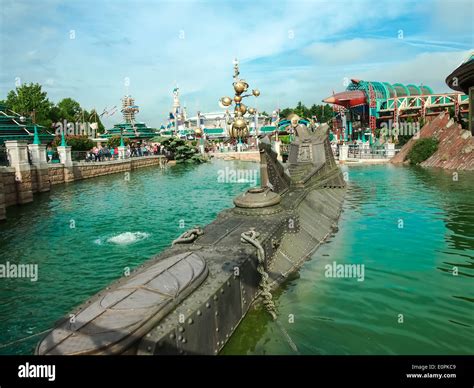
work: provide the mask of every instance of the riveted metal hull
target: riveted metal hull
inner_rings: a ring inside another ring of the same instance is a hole
[[[205,262],[205,267],[200,274],[192,273],[191,278],[179,276],[177,290],[170,298],[166,313],[160,315],[160,308],[143,317],[145,330],[131,330],[130,326],[117,324],[113,327],[103,327],[92,330],[67,328],[65,321],[49,333],[38,346],[37,353],[42,354],[60,353],[59,349],[68,349],[67,354],[77,354],[72,346],[56,346],[59,337],[73,338],[78,335],[87,336],[89,332],[112,336],[118,329],[128,340],[105,345],[99,341],[95,347],[88,348],[87,354],[138,354],[142,355],[165,354],[217,354],[225,345],[251,306],[259,298],[261,277],[257,270],[258,264],[257,252],[254,246],[241,240],[242,233],[252,230],[259,234],[258,240],[264,250],[264,266],[271,288],[276,288],[303,264],[329,235],[337,230],[337,224],[345,194],[345,185],[340,171],[335,163],[325,131],[310,135],[309,140],[291,145],[289,165],[282,165],[269,144],[264,142],[260,145],[261,163],[266,172],[262,175],[274,193],[265,205],[265,192],[250,195],[260,196],[254,207],[244,195],[234,202],[243,206],[225,210],[191,243],[176,244],[145,264],[127,279],[122,281],[122,287],[129,289],[129,282],[137,282],[136,278],[144,280],[140,287],[163,293],[161,283],[160,290],[156,290],[156,283],[162,282],[173,284],[166,273],[149,274],[152,268],[164,260],[177,262],[187,255],[195,255],[194,263]],[[117,281],[103,292],[92,298],[74,312],[77,317],[92,304],[121,287]],[[100,316],[82,313],[90,319],[81,323],[80,327],[86,328],[100,322]],[[136,299],[131,299],[122,306],[133,309]],[[68,337],[60,331],[69,330]]]

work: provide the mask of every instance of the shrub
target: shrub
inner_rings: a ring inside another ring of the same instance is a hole
[[[425,138],[417,140],[407,155],[405,160],[409,160],[411,165],[416,165],[424,161],[434,154],[437,151],[439,142],[436,138],[430,137],[432,138]]]
[[[71,135],[66,137],[66,142],[68,146],[71,146],[71,151],[88,151],[94,147],[94,142],[90,139],[89,139],[87,135]],[[61,143],[61,137],[56,137],[52,143],[53,147],[58,147]]]
[[[176,138],[170,138],[162,141],[162,146],[164,147],[169,151],[170,151],[177,163],[200,163],[204,161],[201,156],[195,148],[187,144],[184,140]]]

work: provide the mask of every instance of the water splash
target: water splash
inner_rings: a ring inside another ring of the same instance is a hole
[[[149,233],[143,232],[125,232],[109,238],[108,237],[107,242],[110,243],[120,245],[127,245],[132,244],[145,239],[149,237],[150,235]]]
[[[124,232],[119,234],[108,237],[100,238],[94,240],[94,243],[98,245],[104,245],[104,243],[119,245],[130,245],[148,238],[151,234],[144,232]]]

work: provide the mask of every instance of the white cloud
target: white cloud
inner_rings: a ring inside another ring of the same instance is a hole
[[[200,2],[178,1],[157,3],[141,1],[130,2],[90,1],[67,3],[52,1],[38,3],[17,1],[8,1],[1,14],[0,49],[3,95],[14,86],[15,77],[20,76],[24,82],[41,82],[53,101],[70,96],[89,109],[93,107],[100,111],[106,106],[120,105],[120,99],[125,92],[124,77],[130,77],[129,91],[142,109],[137,118],[157,127],[165,118],[172,104],[171,91],[177,81],[190,114],[198,110],[216,111],[218,97],[231,93],[232,59],[237,56],[241,62],[241,76],[262,91],[261,98],[248,103],[270,112],[277,104],[282,107],[295,104],[299,99],[308,104],[317,103],[334,90],[341,90],[344,76],[404,82],[409,77],[428,84],[436,79],[443,81],[444,73],[452,61],[459,62],[458,53],[426,57],[421,55],[426,51],[440,48],[451,35],[440,38],[430,32],[416,39],[408,28],[405,40],[373,38],[367,35],[378,26],[422,10],[428,21],[434,12],[428,7],[413,3],[399,3],[395,6],[389,1],[275,1],[256,4],[252,2]],[[430,59],[441,62],[427,70],[421,71]],[[76,40],[68,39],[71,28],[76,31]],[[110,125],[119,120],[117,114],[106,122]],[[34,53],[29,61],[25,54],[29,51]],[[25,20],[19,29],[16,20]],[[416,26],[423,29],[423,23]]]

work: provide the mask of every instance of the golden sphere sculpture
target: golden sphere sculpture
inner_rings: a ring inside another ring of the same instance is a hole
[[[219,105],[224,108],[230,106],[235,102],[233,119],[227,116],[227,124],[230,125],[229,136],[234,139],[239,139],[239,142],[249,136],[249,124],[243,117],[247,112],[254,116],[257,112],[255,108],[249,108],[244,104],[242,102],[245,97],[253,96],[257,98],[260,94],[260,90],[256,89],[251,90],[252,93],[244,94],[249,88],[249,84],[244,80],[239,78],[240,71],[239,70],[238,61],[234,60],[234,79],[233,86],[235,93],[234,98],[222,97],[219,101]],[[227,114],[228,116],[228,109]]]
[[[233,84],[235,92],[239,95],[247,90],[249,85],[243,80],[239,80]]]
[[[247,123],[243,118],[239,117],[237,117],[234,121],[231,128],[231,134],[230,132],[231,137],[236,138],[245,138],[247,137],[249,133]]]
[[[230,106],[232,103],[232,99],[229,97],[226,96],[221,98],[221,104],[224,106]]]

